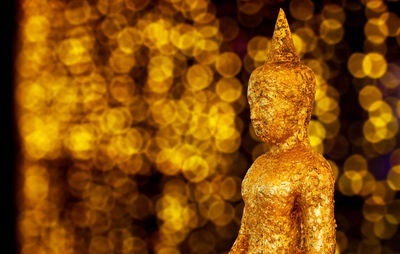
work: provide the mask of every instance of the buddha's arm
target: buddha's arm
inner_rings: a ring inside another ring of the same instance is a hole
[[[243,213],[241,222],[241,226],[236,240],[235,241],[235,242],[229,253],[232,254],[243,254],[247,253],[249,243],[248,242],[247,222],[246,217],[246,209],[243,209]]]
[[[301,201],[302,218],[304,227],[303,229],[307,253],[327,253],[331,254],[335,253],[336,240],[334,210],[334,178],[329,164],[325,161],[324,165],[311,170],[304,180],[302,188]]]

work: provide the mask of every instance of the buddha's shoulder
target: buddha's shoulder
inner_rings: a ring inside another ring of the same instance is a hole
[[[290,161],[294,164],[293,166],[299,170],[304,169],[304,172],[315,173],[322,173],[325,171],[330,170],[331,172],[331,168],[329,162],[324,158],[322,154],[314,150],[310,147],[308,148],[307,148],[295,151],[289,154],[284,160],[289,161]]]
[[[297,157],[289,158],[283,154],[276,154],[266,153],[259,156],[253,163],[248,172],[250,174],[255,175],[258,177],[266,176],[268,180],[271,179],[280,178],[285,175],[293,175],[298,173],[296,164],[302,165],[301,164]]]
[[[327,183],[328,184],[334,184],[334,178],[332,169],[328,161],[324,158],[322,154],[318,152],[312,150],[309,155],[308,159],[304,161],[304,170],[302,170],[302,174],[304,178],[301,178],[305,181],[315,180],[314,183],[318,183],[322,181]]]
[[[310,148],[308,149],[301,149],[295,150],[285,153],[266,153],[259,156],[252,164],[251,168],[256,169],[262,170],[266,173],[271,172],[275,172],[276,170],[283,171],[293,171],[293,173],[302,172],[308,172],[313,171],[318,172],[322,171],[331,170],[330,165],[326,159],[319,153]]]

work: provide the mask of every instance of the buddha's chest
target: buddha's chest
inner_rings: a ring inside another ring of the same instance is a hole
[[[261,161],[256,161],[248,171],[242,183],[242,196],[247,208],[254,210],[260,210],[267,214],[276,214],[289,215],[293,207],[295,199],[297,195],[297,182],[296,169],[285,163],[281,163],[275,160],[263,160]]]

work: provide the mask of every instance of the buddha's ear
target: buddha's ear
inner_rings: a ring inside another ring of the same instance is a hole
[[[307,127],[311,117],[311,112],[309,111],[313,109],[305,105],[298,111],[298,120],[299,126],[307,125],[304,127]]]

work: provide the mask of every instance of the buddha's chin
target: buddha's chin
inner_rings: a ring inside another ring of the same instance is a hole
[[[268,134],[267,131],[267,127],[264,125],[259,121],[255,121],[253,120],[252,122],[254,130],[255,133],[257,137],[258,137],[265,142],[264,139],[267,138]]]
[[[268,132],[268,127],[261,125],[258,126],[256,125],[255,124],[254,129],[256,136],[264,142],[270,144],[274,143],[273,142],[273,139],[271,139],[271,133]]]

